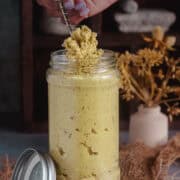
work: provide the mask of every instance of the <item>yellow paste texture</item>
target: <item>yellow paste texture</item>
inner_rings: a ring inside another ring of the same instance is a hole
[[[48,78],[49,86],[49,116],[50,148],[50,152],[57,166],[57,180],[120,180],[119,159],[119,133],[118,112],[119,94],[118,87],[119,79],[115,71],[111,70],[106,73],[100,74],[94,74],[88,75],[84,74],[67,76],[67,74],[58,74],[51,73]]]
[[[73,32],[72,33],[71,37],[67,38],[64,42],[63,46],[64,46],[67,52],[66,51],[66,56],[67,56],[69,60],[73,61],[73,60],[77,62],[78,67],[82,70],[87,68],[94,67],[99,61],[99,60],[103,53],[103,50],[97,48],[98,44],[97,37],[97,33],[92,32],[88,27],[84,25],[80,28],[78,28]]]

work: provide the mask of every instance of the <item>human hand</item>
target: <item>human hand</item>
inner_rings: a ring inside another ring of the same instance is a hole
[[[86,18],[93,16],[101,12],[117,1],[118,0],[64,0],[64,6],[68,13],[69,18],[71,23],[73,24],[77,24]],[[47,13],[52,16],[62,16],[59,11],[56,0],[37,0],[38,3],[46,8]]]

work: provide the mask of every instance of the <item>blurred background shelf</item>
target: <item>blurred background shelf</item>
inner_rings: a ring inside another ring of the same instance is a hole
[[[128,47],[133,46],[140,46],[144,44],[142,39],[140,35],[138,34],[128,34],[112,33],[108,32],[106,33],[102,33],[99,41],[99,45],[102,47],[112,47],[116,48],[126,46]],[[45,35],[39,35],[41,36],[35,36],[34,41],[34,46],[35,48],[52,49],[50,48],[54,49],[61,48],[61,45],[66,37],[66,36]],[[130,46],[130,41],[134,42]]]
[[[131,47],[143,46],[144,44],[144,40],[143,42],[141,34],[137,33],[139,34],[133,33],[129,34],[117,33],[119,32],[114,33],[108,32],[104,32],[106,33],[102,33],[100,38],[99,43],[100,47],[106,47],[106,48],[110,47],[114,48],[127,47]],[[36,35],[34,38],[34,48],[47,49],[56,49],[61,48],[61,44],[62,44],[64,40],[67,36],[48,35]],[[180,46],[180,33],[176,32],[172,32],[168,34],[172,34],[176,36],[177,40],[176,46]],[[146,35],[150,35],[148,34],[143,34]],[[132,42],[131,44],[129,43]]]

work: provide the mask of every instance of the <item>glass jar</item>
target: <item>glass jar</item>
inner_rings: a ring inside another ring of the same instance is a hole
[[[49,136],[50,152],[57,166],[57,180],[120,180],[119,155],[119,74],[115,67],[115,60],[112,51],[106,51],[97,66],[89,73],[77,73],[77,68],[75,62],[66,60],[65,52],[60,50],[53,53],[52,52],[50,65],[52,65],[47,72],[49,107]]]

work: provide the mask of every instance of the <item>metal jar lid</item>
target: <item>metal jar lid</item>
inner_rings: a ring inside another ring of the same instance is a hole
[[[56,180],[56,173],[54,164],[50,156],[44,154],[34,149],[27,149],[22,153],[15,166],[15,168],[12,176],[12,180]]]

